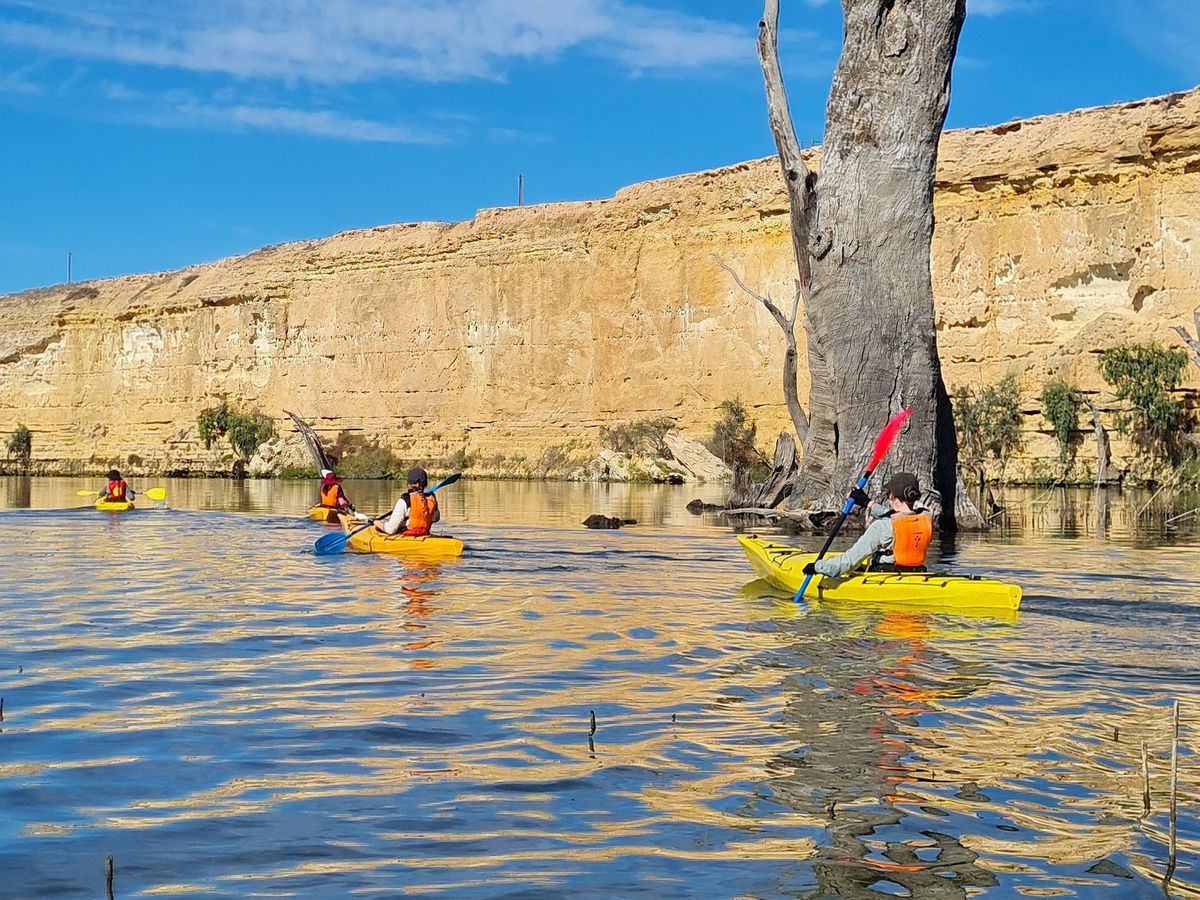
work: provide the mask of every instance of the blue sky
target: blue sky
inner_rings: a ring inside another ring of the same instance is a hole
[[[773,154],[754,45],[761,2],[749,0],[215,0],[179,4],[150,0],[0,0],[0,294],[62,282],[70,249],[75,280],[172,269],[283,242],[398,221],[469,219],[478,208],[515,203],[517,172],[524,173],[526,203],[602,197],[627,184]],[[979,125],[1192,88],[1200,82],[1200,0],[968,0],[968,18],[959,47],[948,127]],[[817,142],[842,31],[837,0],[782,0],[781,53],[798,134],[804,143]]]

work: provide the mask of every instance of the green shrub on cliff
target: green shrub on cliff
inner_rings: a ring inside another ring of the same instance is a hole
[[[274,421],[256,408],[246,413],[235,411],[224,402],[219,406],[203,409],[197,419],[198,432],[206,448],[210,449],[214,441],[220,437],[226,437],[241,460],[248,460],[262,444],[276,436]]]
[[[1075,386],[1062,379],[1055,379],[1044,385],[1041,396],[1041,402],[1043,415],[1053,430],[1059,447],[1059,456],[1065,470],[1070,464],[1080,437],[1078,432],[1080,411],[1079,391]]]
[[[764,461],[755,444],[757,429],[756,422],[752,419],[740,399],[724,400],[720,405],[721,416],[714,425],[712,437],[708,443],[711,452],[731,467],[750,471],[752,481],[761,480]]]
[[[1001,465],[1001,481],[1009,456],[1021,446],[1019,387],[1016,376],[1009,375],[996,384],[987,387],[978,392],[966,387],[957,388],[953,396],[953,409],[961,464],[974,470],[982,487],[984,464],[988,457],[996,459]]]
[[[361,434],[349,431],[341,431],[334,444],[330,449],[330,453],[337,462],[337,470],[342,477],[372,479],[393,479],[405,477],[408,467],[392,450],[381,447],[377,440],[368,440]]]
[[[309,480],[321,477],[315,466],[307,464],[305,465],[284,465],[279,471],[276,477],[282,480]]]
[[[601,427],[601,437],[612,451],[632,455],[639,454],[654,457],[670,458],[670,452],[665,443],[665,436],[675,428],[675,422],[669,418],[650,418],[616,425],[611,428]]]
[[[31,461],[32,447],[32,433],[23,423],[18,423],[7,444],[7,451],[9,456],[17,458],[23,466],[28,467]]]
[[[1100,368],[1102,376],[1114,389],[1116,398],[1129,405],[1113,418],[1118,431],[1130,438],[1138,448],[1149,456],[1178,460],[1183,450],[1182,434],[1187,424],[1187,417],[1181,405],[1170,393],[1181,384],[1188,359],[1186,352],[1180,349],[1170,349],[1154,343],[1122,345],[1100,353]]]

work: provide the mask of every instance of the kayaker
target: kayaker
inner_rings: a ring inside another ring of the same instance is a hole
[[[921,493],[917,477],[912,473],[902,472],[893,475],[885,485],[887,505],[873,504],[868,514],[874,519],[860,538],[844,553],[806,564],[804,574],[819,574],[825,576],[841,576],[869,561],[873,570],[879,569],[899,571],[923,570],[932,534],[932,513],[919,504]],[[857,505],[866,506],[870,498],[862,491],[856,491],[853,496]]]
[[[354,507],[348,500],[341,486],[342,480],[331,470],[321,469],[322,479],[319,491],[319,506],[354,513]]]
[[[376,529],[387,534],[395,534],[400,533],[404,536],[422,536],[429,535],[432,524],[440,521],[440,513],[436,497],[424,493],[428,486],[428,476],[424,469],[416,466],[407,475],[407,492],[399,498],[390,515],[376,520],[374,524]]]
[[[99,493],[99,502],[124,502],[133,500],[135,492],[130,489],[118,470],[112,469],[107,474],[107,484]]]

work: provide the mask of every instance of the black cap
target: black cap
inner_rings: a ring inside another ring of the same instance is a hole
[[[921,494],[918,479],[914,474],[906,472],[897,472],[892,475],[884,486],[887,493],[911,505],[919,499]]]
[[[428,477],[426,472],[423,468],[417,467],[413,467],[409,472],[407,476],[407,483],[422,485],[428,483]]]
[[[120,480],[121,476],[119,470],[113,469],[108,472],[107,477],[110,481]]]

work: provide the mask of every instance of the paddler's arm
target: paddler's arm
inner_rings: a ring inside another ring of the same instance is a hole
[[[407,496],[401,496],[395,505],[392,512],[383,522],[382,529],[386,534],[396,534],[401,530],[407,517],[408,511],[407,500]]]
[[[840,576],[849,572],[871,557],[878,550],[892,540],[893,530],[891,521],[885,518],[876,520],[867,528],[859,539],[844,553],[817,561],[814,566],[815,572],[824,576]]]

